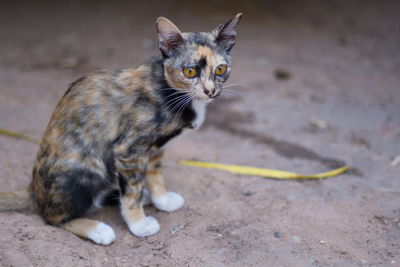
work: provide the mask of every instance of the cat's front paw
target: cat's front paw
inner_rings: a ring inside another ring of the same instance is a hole
[[[184,205],[184,201],[183,197],[178,194],[174,192],[167,192],[166,194],[160,197],[156,198],[152,198],[152,201],[155,207],[162,211],[171,212],[175,211],[179,209]]]
[[[159,231],[160,230],[160,226],[158,222],[154,217],[149,216],[147,217],[141,221],[134,223],[130,225],[129,226],[130,231],[136,236],[140,237],[144,237],[153,235]]]

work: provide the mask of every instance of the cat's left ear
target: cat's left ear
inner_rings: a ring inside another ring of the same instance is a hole
[[[225,23],[220,25],[215,29],[212,32],[216,39],[215,39],[218,45],[224,47],[226,51],[230,51],[235,44],[236,40],[236,29],[238,24],[241,19],[243,13],[239,13]]]
[[[158,37],[159,44],[159,48],[161,51],[164,57],[169,57],[172,55],[172,51],[176,48],[183,43],[183,39],[182,34],[178,28],[169,20],[163,17],[159,17],[156,21],[156,26]]]

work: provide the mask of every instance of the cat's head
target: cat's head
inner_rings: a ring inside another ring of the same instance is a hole
[[[164,58],[164,70],[166,79],[170,86],[191,95],[194,99],[201,100],[208,102],[222,93],[222,86],[229,76],[231,63],[230,56],[230,52],[236,41],[236,28],[243,14],[239,13],[228,21],[209,32],[186,32],[182,33],[172,22],[165,18],[161,17],[157,19],[156,26],[158,35],[159,47]]]

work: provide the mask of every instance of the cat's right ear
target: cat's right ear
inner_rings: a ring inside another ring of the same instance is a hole
[[[178,28],[169,20],[163,17],[159,17],[156,21],[156,26],[158,37],[159,44],[159,48],[161,51],[164,57],[169,57],[172,55],[172,51],[183,43],[183,39],[182,34]]]

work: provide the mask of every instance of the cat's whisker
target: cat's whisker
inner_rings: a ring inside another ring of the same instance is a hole
[[[225,97],[225,99],[229,100],[233,100],[233,97],[231,95],[227,95],[223,93],[219,94],[224,97]]]
[[[180,99],[180,101],[175,105],[171,111],[172,113],[183,105],[183,103],[184,103],[189,99],[191,100],[192,99],[191,95],[188,95],[184,98]]]
[[[181,120],[183,120],[182,115],[185,109],[188,105],[193,99],[194,98],[190,98],[188,99],[183,103],[182,107],[178,110],[177,115],[178,113],[181,118]]]
[[[174,96],[175,95],[180,94],[184,95],[187,93],[179,92],[174,92],[176,93],[172,93],[172,94],[167,96],[165,99],[165,100],[169,98]]]
[[[182,94],[184,95],[181,95],[171,99],[164,104],[169,106],[166,107],[169,108],[173,105],[174,105],[174,103],[182,99],[183,98],[187,97],[188,95],[186,94]]]
[[[171,87],[169,88],[162,88],[157,90],[162,91],[170,91],[174,90],[179,91],[189,92],[191,90],[188,88],[177,88]]]
[[[232,90],[223,90],[222,92],[226,95],[233,97],[243,98],[243,94]]]
[[[226,95],[222,93],[220,94],[222,97],[226,97],[225,98],[230,100],[231,98]]]
[[[222,87],[223,89],[237,86],[239,87],[241,85],[237,83],[233,84],[231,84],[223,86]]]
[[[194,96],[192,95],[188,95],[188,97],[184,99],[181,100],[179,104],[180,105],[177,105],[175,110],[177,110],[177,113],[176,111],[175,117],[181,117],[182,114],[188,104],[193,100]]]
[[[192,101],[193,99],[193,98],[191,95],[190,97],[183,101],[184,102],[182,106],[178,111],[178,113],[182,113],[185,107],[189,104],[188,103]],[[181,111],[182,108],[182,112]]]
[[[227,89],[223,89],[224,92],[226,92],[234,94],[241,96],[243,96],[243,94],[244,93],[233,90]]]

